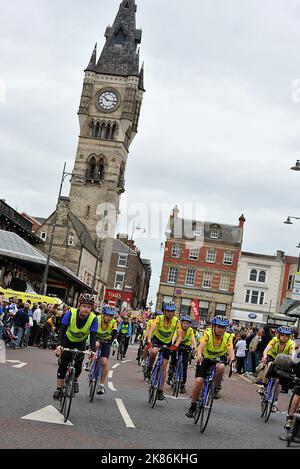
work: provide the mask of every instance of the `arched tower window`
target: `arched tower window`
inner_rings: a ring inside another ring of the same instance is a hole
[[[87,178],[90,179],[95,179],[96,177],[96,161],[95,157],[92,157],[89,162],[88,164],[87,171]]]
[[[95,127],[94,133],[94,137],[96,137],[96,139],[99,135],[100,131],[100,124],[98,121]]]
[[[105,139],[110,139],[111,135],[111,127],[110,123],[109,123],[106,128],[105,137]]]
[[[115,122],[112,127],[111,138],[113,140],[115,139],[118,128],[117,124]]]
[[[103,159],[100,159],[98,166],[97,177],[97,179],[102,180],[100,181],[104,180],[105,168],[104,162]]]
[[[106,125],[105,122],[102,122],[101,127],[100,136],[99,134],[100,138],[105,138]]]
[[[91,136],[94,137],[95,129],[95,124],[93,120],[90,125],[91,131]]]

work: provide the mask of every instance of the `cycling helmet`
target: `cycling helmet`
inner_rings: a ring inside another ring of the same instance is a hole
[[[176,309],[176,305],[175,303],[171,301],[172,302],[164,302],[162,306],[162,310],[163,309],[167,311],[175,311]]]
[[[186,321],[192,323],[192,321],[190,317],[191,316],[182,316],[180,320],[181,322]]]
[[[114,316],[116,313],[115,309],[109,306],[105,305],[104,304],[102,311],[103,314],[110,315]]]
[[[78,304],[79,306],[82,304],[90,305],[90,306],[94,307],[95,301],[94,295],[93,295],[89,293],[81,293],[78,300]]]
[[[217,325],[221,326],[226,327],[229,325],[229,321],[227,317],[225,316],[218,315],[212,320],[211,324],[213,325]]]
[[[293,333],[291,328],[289,327],[284,326],[280,326],[278,329],[278,333],[289,335],[293,335],[291,334]]]
[[[156,317],[164,314],[160,311],[156,311],[153,316]]]

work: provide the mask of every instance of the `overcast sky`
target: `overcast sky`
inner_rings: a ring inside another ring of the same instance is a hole
[[[272,254],[278,249],[297,256],[296,246],[300,240],[300,221],[290,226],[282,223],[288,215],[300,216],[300,174],[289,169],[300,155],[300,0],[187,0],[183,3],[172,0],[138,0],[137,26],[143,29],[141,57],[145,62],[145,94],[138,135],[131,148],[126,174],[126,197],[129,205],[135,202],[179,204],[188,203],[203,204],[205,220],[237,225],[242,212],[246,218],[243,250]],[[1,196],[13,207],[38,216],[48,216],[55,206],[64,161],[73,169],[79,130],[77,114],[82,87],[83,71],[87,65],[95,42],[103,48],[105,27],[113,22],[121,0],[14,0],[2,2],[0,22],[0,86]],[[159,247],[164,238],[137,239],[143,256],[152,259],[153,274],[150,298],[155,302],[163,254]]]

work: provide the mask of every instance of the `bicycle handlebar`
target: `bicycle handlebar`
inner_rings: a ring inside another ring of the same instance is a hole
[[[62,352],[63,352],[67,351],[65,352],[77,353],[81,353],[87,355],[91,353],[90,351],[81,351],[77,349],[72,349],[60,347],[62,348]]]

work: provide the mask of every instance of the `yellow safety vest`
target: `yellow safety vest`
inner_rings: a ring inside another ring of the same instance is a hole
[[[216,348],[214,344],[214,335],[212,329],[207,329],[204,334],[207,334],[209,340],[205,347],[203,352],[204,358],[214,359],[219,358],[225,355],[226,355],[228,342],[231,338],[231,334],[225,332],[220,346],[219,348]]]
[[[167,329],[164,324],[165,319],[164,316],[160,316],[159,324],[156,329],[154,333],[154,337],[158,338],[159,340],[165,344],[168,344],[172,342],[172,339],[174,335],[177,330],[177,327],[179,319],[177,317],[173,317],[170,325]]]
[[[185,332],[183,329],[183,336],[184,336],[182,340],[181,345],[190,346],[191,346],[192,342],[192,337],[194,336],[194,332],[192,327],[189,327]]]
[[[278,354],[280,354],[280,353],[289,355],[291,351],[291,348],[295,347],[295,343],[294,340],[290,339],[287,341],[284,349],[281,353],[279,350],[280,341],[278,337],[275,338],[271,340],[274,341],[274,345],[273,345],[272,349],[269,350],[268,355],[275,359]]]
[[[118,323],[117,322],[115,319],[112,319],[108,324],[108,325],[106,329],[103,329],[102,326],[103,316],[102,316],[98,318],[98,326],[97,337],[99,340],[106,341],[110,341],[112,337],[112,332],[114,328],[114,325]]]
[[[90,329],[93,322],[96,316],[94,313],[90,313],[87,320],[86,324],[80,329],[77,327],[77,317],[78,311],[74,308],[72,308],[71,313],[71,321],[66,333],[68,339],[72,342],[77,343],[85,341],[88,337],[90,333]]]

